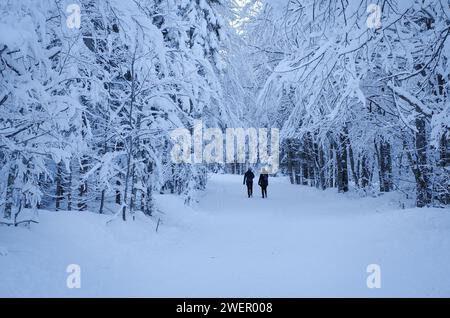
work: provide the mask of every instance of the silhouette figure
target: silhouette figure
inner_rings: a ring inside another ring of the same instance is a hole
[[[265,170],[267,169],[262,169],[259,179],[258,184],[261,188],[262,196],[262,198],[267,198],[268,177],[268,172]]]
[[[243,184],[248,186],[247,187],[248,197],[250,198],[253,194],[253,180],[255,177],[254,173],[253,173],[251,168],[248,168],[247,172],[244,175],[244,179]]]

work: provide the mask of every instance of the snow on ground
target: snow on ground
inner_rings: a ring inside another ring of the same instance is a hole
[[[40,225],[32,224],[30,229],[0,226],[0,297],[30,296],[51,296],[74,297],[84,296],[193,297],[280,297],[341,296],[371,297],[388,296],[450,296],[450,209],[398,209],[394,196],[362,199],[290,184],[283,178],[272,178],[268,189],[269,199],[260,199],[258,188],[253,199],[247,199],[241,176],[213,175],[205,192],[200,194],[200,201],[192,208],[186,208],[179,197],[167,195],[157,197],[159,209],[164,212],[158,233],[155,232],[155,220],[138,215],[136,221],[124,223],[119,220],[106,224],[110,217],[86,212],[40,212]],[[81,268],[81,289],[66,288],[66,269],[69,264],[79,264]],[[381,268],[381,289],[368,289],[366,285],[367,274],[366,269],[369,264],[378,264]]]

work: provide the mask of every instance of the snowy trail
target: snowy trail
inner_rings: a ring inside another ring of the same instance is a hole
[[[26,229],[0,228],[0,245],[6,247],[8,254],[0,257],[0,296],[61,296],[68,297],[91,296],[266,297],[350,296],[450,296],[449,254],[450,248],[450,210],[428,209],[395,210],[391,202],[392,197],[356,199],[334,193],[289,184],[286,178],[271,178],[266,201],[261,199],[258,187],[254,188],[254,198],[248,200],[241,176],[213,175],[198,204],[192,209],[185,208],[177,197],[168,195],[158,197],[158,205],[166,213],[160,233],[154,234],[154,224],[143,218],[123,225],[121,221],[105,227],[107,217],[91,213],[61,213],[41,212],[41,225]],[[80,264],[82,271],[82,289],[66,289],[66,266],[72,263]],[[368,289],[366,285],[366,267],[373,263],[381,265],[381,289]]]
[[[200,204],[201,209],[210,213],[210,236],[205,244],[213,247],[216,263],[208,267],[212,272],[218,295],[236,296],[382,296],[442,294],[450,295],[450,281],[446,272],[449,267],[449,241],[444,228],[449,229],[449,211],[434,210],[435,215],[431,219],[424,210],[409,210],[393,211],[388,200],[368,198],[364,199],[349,199],[330,191],[324,192],[311,188],[291,185],[286,178],[272,178],[269,188],[269,199],[263,200],[260,196],[259,187],[254,188],[254,198],[248,199],[240,176],[213,176],[208,185],[208,190]],[[382,288],[378,290],[368,289],[366,283],[368,265],[373,263],[380,264],[382,272]]]

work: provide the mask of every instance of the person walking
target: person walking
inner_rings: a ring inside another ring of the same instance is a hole
[[[268,177],[268,173],[266,169],[264,168],[263,168],[260,175],[259,179],[258,184],[261,188],[262,196],[262,198],[267,198]]]
[[[248,168],[247,172],[244,175],[244,179],[243,184],[246,185],[247,185],[248,198],[252,197],[253,193],[253,180],[255,177],[254,173],[253,173],[251,168]]]

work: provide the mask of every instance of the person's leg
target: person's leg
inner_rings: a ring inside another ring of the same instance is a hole
[[[265,194],[265,198],[267,198],[267,186],[265,186],[264,189]]]
[[[251,190],[250,185],[251,184],[247,183],[247,189],[249,199],[251,195]]]
[[[262,185],[261,188],[262,198],[264,198],[264,188]]]
[[[253,196],[253,182],[250,182],[250,189],[249,187],[250,191],[250,197]]]

